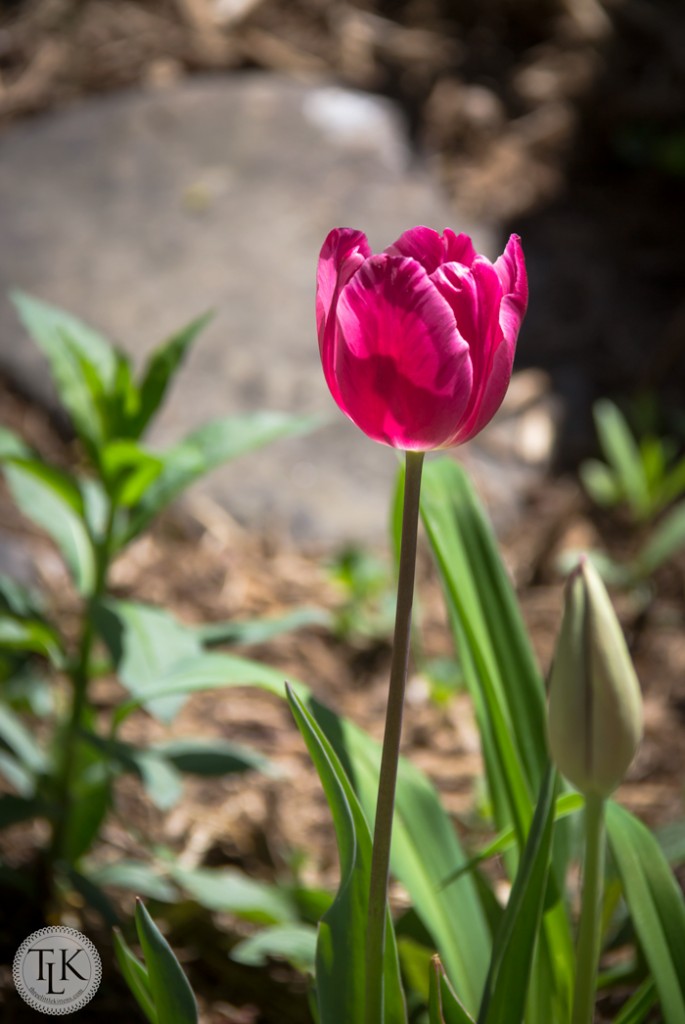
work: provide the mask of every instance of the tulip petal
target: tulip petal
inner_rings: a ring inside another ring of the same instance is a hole
[[[397,241],[383,251],[389,255],[408,257],[414,259],[421,264],[429,275],[444,261],[443,239],[437,231],[424,226],[418,226],[403,233]]]
[[[505,337],[513,337],[515,341],[527,308],[528,298],[528,288],[525,262],[519,236],[511,235],[503,254],[495,261],[494,268],[500,280],[504,297],[500,310],[500,323]]]
[[[468,341],[473,369],[473,385],[468,407],[451,440],[451,444],[461,444],[479,432],[490,420],[501,404],[510,380],[516,341],[516,333],[503,334],[499,319],[503,297],[500,279],[494,267],[485,257],[476,256],[470,270],[456,263],[449,263],[438,269],[432,276],[432,280],[453,309],[459,332]]]
[[[470,396],[472,376],[468,346],[457,330],[452,310],[417,260],[384,253],[368,259],[343,289],[338,300],[334,374],[341,408],[363,431],[376,440],[404,450],[427,450],[444,446],[457,429]]]
[[[333,370],[335,358],[335,311],[340,291],[372,252],[364,233],[355,229],[343,228],[336,228],[329,233],[321,249],[317,270],[316,293],[316,319],[320,353],[325,378],[336,402],[339,402]]]
[[[449,228],[444,230],[444,253],[442,262],[454,262],[462,264],[467,267],[471,267],[473,262],[476,257],[476,253],[471,238],[464,233],[456,234]]]

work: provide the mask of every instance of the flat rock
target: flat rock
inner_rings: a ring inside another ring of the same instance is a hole
[[[217,312],[178,378],[150,440],[167,444],[212,417],[262,408],[330,414],[330,425],[311,436],[281,442],[213,473],[200,487],[243,523],[286,529],[299,540],[333,542],[378,539],[386,528],[389,494],[397,462],[392,450],[371,443],[337,411],[327,391],[320,368],[313,310],[315,269],[320,245],[331,226],[363,227],[375,249],[384,247],[408,227],[420,223],[469,231],[481,250],[493,256],[498,243],[448,206],[427,166],[412,155],[402,121],[390,102],[325,83],[303,84],[269,75],[256,73],[190,80],[161,91],[139,91],[97,99],[12,127],[0,139],[0,215],[5,239],[0,251],[0,363],[29,391],[47,401],[54,401],[44,360],[22,332],[6,294],[14,286],[67,309],[112,338],[140,364],[161,339],[207,308]]]

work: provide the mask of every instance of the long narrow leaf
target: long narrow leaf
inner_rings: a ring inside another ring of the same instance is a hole
[[[159,1024],[158,1018],[151,992],[149,978],[146,968],[138,959],[128,945],[118,929],[114,929],[114,947],[117,960],[127,985],[150,1024]]]
[[[657,841],[646,827],[627,811],[614,802],[608,802],[607,807],[607,828],[611,852],[619,873],[625,896],[638,938],[655,982],[666,1024],[681,1024],[685,1019],[685,901]]]
[[[316,958],[316,978],[318,1002],[322,1022],[360,1022],[364,1017],[365,967],[365,946],[372,845],[370,832],[360,805],[339,760],[319,726],[290,688],[288,698],[291,709],[321,780],[333,818],[340,857],[340,883],[335,900],[320,921]],[[384,1024],[406,1024],[406,1012],[399,974],[399,964],[392,922],[388,913],[384,973]]]
[[[144,954],[150,989],[159,1024],[197,1024],[198,1020],[197,1005],[190,985],[173,951],[147,911],[140,899],[136,907],[135,919],[139,938]]]
[[[434,955],[431,963],[429,995],[429,1024],[475,1024],[473,1019],[462,1005],[450,985],[439,957]]]
[[[555,803],[556,771],[550,766],[546,774],[538,800],[535,814],[513,887],[494,943],[492,960],[478,1018],[480,1024],[497,1024],[504,1019],[516,1022],[523,1021],[529,980],[547,889]]]

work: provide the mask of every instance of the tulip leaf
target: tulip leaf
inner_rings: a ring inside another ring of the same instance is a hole
[[[435,955],[431,962],[428,1012],[429,1010],[429,1024],[475,1024],[474,1020],[460,1002],[449,982],[439,957]]]
[[[503,1020],[520,1021],[524,1019],[529,980],[546,897],[555,807],[556,771],[550,766],[544,778],[532,824],[506,908],[495,937],[492,958],[478,1017],[479,1024],[495,1024]]]
[[[370,831],[355,793],[335,752],[317,723],[291,689],[287,689],[290,707],[320,778],[333,817],[340,859],[340,883],[335,899],[320,921],[316,955],[316,981],[320,1020],[325,1021],[360,1021],[364,1019],[365,959],[366,929],[372,844]],[[399,973],[399,964],[393,924],[388,912],[384,972],[384,1024],[406,1024],[407,1019]]]
[[[614,1020],[614,1024],[643,1024],[650,1012],[657,1002],[658,998],[657,990],[653,980],[650,976],[638,988],[624,1005]]]
[[[119,929],[114,929],[113,933],[115,954],[120,968],[128,987],[150,1024],[160,1024],[151,990],[149,976],[145,967],[135,955],[126,942]]]
[[[614,470],[620,482],[621,490],[637,519],[646,517],[649,513],[651,505],[651,499],[639,449],[624,417],[616,405],[608,399],[603,399],[594,404],[593,412],[597,433],[602,450],[607,460]]]
[[[467,873],[448,889],[441,891],[438,882],[466,861],[453,826],[432,785],[425,775],[402,757],[399,764],[390,869],[409,893],[417,914],[433,940],[465,1005],[475,1011],[485,979],[490,955],[490,939],[488,927],[473,878]],[[310,701],[310,707],[318,723],[345,766],[369,821],[374,818],[381,752],[381,746],[348,721],[314,701]]]
[[[685,975],[682,968],[685,961],[685,900],[657,841],[648,829],[632,815],[613,801],[607,801],[607,830],[612,856],[617,868],[634,927],[657,989],[665,1024],[679,1024],[685,1020]]]
[[[194,995],[186,977],[173,951],[159,930],[140,899],[136,907],[135,920],[140,943],[143,950],[149,983],[149,988],[159,1024],[198,1024],[198,1013]]]
[[[422,518],[439,568],[455,641],[480,730],[487,779],[498,831],[513,827],[519,851],[523,850],[534,811],[532,794],[538,792],[547,763],[544,689],[514,595],[490,528],[463,468],[451,460],[442,459],[427,463],[423,471]],[[567,912],[560,899],[543,918],[541,966],[531,980],[532,987],[548,993],[549,1005],[545,1008],[538,999],[539,1020],[563,1019],[568,1015],[573,983],[573,945]],[[569,853],[567,834],[563,827],[555,829],[553,886],[564,877]],[[510,857],[504,861],[512,874],[516,863]],[[448,963],[451,978],[456,976]]]
[[[133,509],[128,534],[129,540],[138,535],[160,511],[196,480],[218,466],[278,439],[307,432],[320,422],[317,418],[310,416],[291,416],[286,414],[267,412],[259,412],[215,420],[205,424],[168,450],[158,454],[163,468]]]

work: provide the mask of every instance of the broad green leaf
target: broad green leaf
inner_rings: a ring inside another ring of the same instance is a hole
[[[177,771],[203,776],[215,776],[238,773],[253,770],[274,774],[276,770],[264,756],[251,749],[219,738],[206,740],[187,738],[182,738],[155,745],[149,752],[163,759],[174,766]]]
[[[399,764],[390,870],[408,891],[417,914],[432,938],[465,1005],[475,1011],[486,975],[491,946],[488,927],[472,876],[465,875],[447,890],[439,891],[440,880],[466,861],[453,826],[434,788],[425,775],[403,757]],[[323,732],[347,770],[369,822],[374,819],[381,752],[381,745],[346,720],[314,701],[310,701],[310,708]]]
[[[457,997],[448,980],[439,957],[435,955],[431,961],[429,993],[429,1024],[475,1024],[474,1019],[470,1016]]]
[[[594,404],[593,413],[599,441],[605,457],[613,468],[620,482],[621,489],[635,516],[640,519],[649,515],[651,503],[648,483],[644,473],[640,451],[624,417],[616,405],[608,399],[603,399]]]
[[[182,780],[180,774],[169,761],[149,747],[139,747],[110,738],[104,738],[94,733],[85,731],[81,735],[89,743],[120,772],[134,773],[139,777],[151,801],[161,810],[167,810],[176,804],[182,795]]]
[[[120,968],[128,987],[150,1024],[160,1024],[152,995],[148,973],[145,967],[138,959],[128,945],[118,929],[114,929],[113,935],[115,952]]]
[[[665,1024],[682,1024],[685,1018],[685,900],[655,838],[644,825],[613,801],[608,801],[606,822],[611,852],[617,868],[636,933],[655,982],[664,1018]]]
[[[317,931],[312,925],[294,923],[286,925],[277,925],[261,929],[254,935],[238,943],[230,952],[231,959],[247,966],[258,967],[265,967],[270,959],[279,959],[284,960],[303,973],[314,974]]]
[[[79,490],[67,475],[36,460],[15,460],[4,468],[12,495],[23,513],[48,533],[58,546],[81,593],[86,594],[91,590],[94,582],[94,558],[92,545],[85,526],[83,503]]]
[[[133,510],[128,535],[129,539],[139,534],[156,515],[193,482],[221,464],[278,439],[303,433],[313,429],[320,421],[314,417],[262,412],[215,420],[204,425],[167,451],[158,455],[164,464],[161,472],[149,487]]]
[[[153,352],[147,363],[140,385],[140,409],[131,424],[131,436],[138,437],[143,433],[164,400],[168,387],[184,359],[187,352],[197,337],[211,319],[214,314],[208,313],[197,318],[170,338]]]
[[[505,911],[494,941],[492,958],[478,1017],[479,1024],[498,1024],[502,1020],[520,1021],[524,1019],[529,980],[546,898],[554,818],[556,773],[550,765],[543,782],[531,827]]]
[[[322,609],[313,607],[303,607],[281,616],[263,619],[239,620],[204,624],[195,628],[203,645],[212,646],[223,644],[244,645],[264,643],[279,635],[314,625],[331,627],[332,619],[331,615]]]
[[[292,923],[296,918],[295,908],[289,895],[276,885],[252,879],[237,869],[212,869],[208,868],[188,869],[172,866],[171,873],[173,880],[201,905],[213,911],[231,913],[244,919],[267,924]]]
[[[685,502],[682,502],[670,511],[653,530],[649,539],[639,553],[636,567],[639,573],[646,576],[654,572],[685,546]]]
[[[19,717],[6,705],[0,703],[0,738],[15,754],[23,766],[35,775],[46,772],[49,764],[48,759],[42,748],[38,743],[35,735],[30,732]]]
[[[137,931],[144,955],[150,989],[159,1024],[197,1024],[198,1018],[197,1005],[190,985],[173,951],[155,924],[141,901],[138,901],[135,915]]]
[[[31,459],[33,454],[31,450],[18,435],[4,426],[0,426],[0,463],[7,459]]]
[[[0,828],[4,828],[35,817],[46,818],[51,808],[45,801],[38,797],[27,797],[10,794],[0,794]]]
[[[617,483],[616,476],[606,464],[594,459],[588,459],[579,466],[579,475],[586,492],[595,503],[603,507],[611,507],[615,505],[621,500],[622,492]]]
[[[57,667],[61,667],[64,660],[61,639],[56,631],[44,622],[37,620],[17,618],[0,614],[0,651],[30,652],[40,654],[49,660]]]
[[[163,467],[163,461],[157,454],[147,451],[134,440],[117,438],[106,445],[101,454],[101,470],[107,482],[108,492],[116,497],[117,504],[126,507],[131,507],[140,501],[146,490],[159,475]]]
[[[106,864],[82,869],[89,880],[100,887],[110,886],[123,889],[136,894],[164,902],[173,902],[178,899],[178,891],[168,878],[164,877],[149,862],[129,860],[119,860]]]
[[[139,698],[148,711],[163,721],[171,721],[184,701],[181,694],[160,699],[151,695],[155,684],[176,668],[201,654],[201,646],[194,630],[181,624],[165,611],[151,606],[130,602],[108,600],[100,603],[93,614],[96,627],[109,649],[122,682],[129,692]]]
[[[76,864],[80,858],[92,845],[99,833],[111,805],[112,789],[112,779],[109,762],[89,745],[80,740],[77,745],[73,777],[74,781],[69,793],[70,813],[65,820],[66,826],[63,835],[63,849],[65,860],[71,864]]]
[[[16,792],[17,795],[23,798],[31,798],[36,792],[36,781],[34,776],[11,754],[0,748],[0,774]]]
[[[316,722],[289,687],[288,698],[291,709],[318,773],[333,817],[340,860],[340,884],[333,903],[320,922],[316,954],[316,984],[321,1021],[360,1021],[364,1020],[365,946],[372,844],[370,832],[360,805],[336,754]],[[406,1024],[406,1013],[399,975],[399,965],[392,921],[388,912],[384,972],[384,1024]]]
[[[19,292],[13,292],[12,297],[23,324],[48,360],[61,401],[69,413],[80,435],[93,446],[101,444],[104,439],[102,419],[101,396],[112,384],[116,371],[116,358],[113,349],[104,337],[75,318],[55,307]]]

